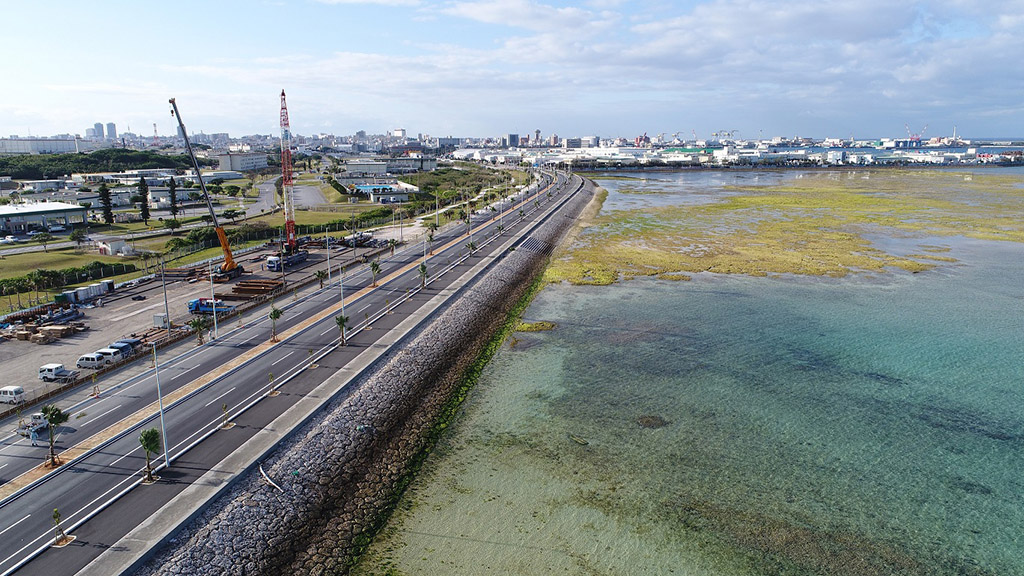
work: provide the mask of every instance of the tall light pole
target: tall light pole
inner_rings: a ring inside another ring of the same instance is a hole
[[[331,276],[330,253],[330,237],[328,233],[326,236],[327,266],[328,280],[328,287],[331,283]]]
[[[210,279],[211,291],[211,305],[213,309],[213,313],[214,335],[213,339],[217,338],[219,334],[218,330],[217,309],[216,299],[214,289],[214,284],[212,270],[212,260],[208,264],[208,271]]]
[[[166,289],[166,285],[164,269],[164,262],[161,256],[161,281],[162,285],[164,302],[165,314],[165,328],[169,331],[171,327],[170,317],[169,312],[168,299]]]
[[[152,345],[156,385],[158,396],[160,421],[161,425],[161,435],[163,442],[163,448],[165,460],[165,466],[169,468],[169,459],[167,439],[164,415],[164,409],[159,378],[159,370],[157,356],[157,349],[155,341]]]

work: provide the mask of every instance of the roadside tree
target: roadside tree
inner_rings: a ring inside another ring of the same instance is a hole
[[[348,316],[339,315],[335,317],[336,325],[338,326],[341,336],[341,346],[347,346],[346,338],[346,334],[347,324],[349,320]]]
[[[278,342],[276,330],[276,323],[279,318],[283,315],[283,312],[275,306],[272,306],[272,310],[269,314],[269,318],[271,319],[272,323],[272,335],[271,342]]]
[[[377,275],[380,273],[381,269],[379,262],[375,260],[370,263],[370,270],[372,277],[372,286],[375,287],[377,286]]]
[[[63,411],[55,405],[51,404],[43,407],[41,411],[48,424],[49,448],[49,454],[50,464],[53,468],[59,465],[59,461],[55,452],[55,432],[58,427],[69,420],[69,414]]]
[[[149,428],[141,432],[139,439],[141,445],[145,453],[146,458],[145,477],[146,482],[151,483],[155,481],[152,474],[151,455],[160,451],[160,436],[159,431],[155,428]]]
[[[209,319],[205,316],[193,316],[186,324],[189,328],[197,334],[197,345],[204,345],[204,333],[209,325]]]

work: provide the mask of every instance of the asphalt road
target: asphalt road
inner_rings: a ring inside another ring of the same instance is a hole
[[[422,257],[422,243],[409,246],[382,260],[380,280],[403,268],[408,269],[357,298],[351,295],[372,283],[367,265],[344,277],[345,311],[352,325],[349,346],[337,347],[339,332],[331,313],[274,346],[266,346],[274,327],[266,316],[241,328],[232,325],[223,328],[216,342],[161,361],[158,377],[164,396],[186,387],[197,388],[164,412],[172,468],[158,472],[163,478],[159,483],[136,490],[146,460],[138,441],[139,429],[160,426],[155,415],[124,431],[105,444],[0,503],[0,574],[71,574],[78,570],[265,426],[283,410],[385,334],[414,309],[456,279],[501,243],[492,241],[486,248],[482,239],[500,222],[482,215],[473,221],[478,252],[465,260],[465,225],[454,224],[434,238],[435,255],[428,260],[432,283],[419,292],[420,279],[415,267]],[[156,381],[152,371],[127,381],[98,399],[87,399],[69,409],[73,418],[59,430],[58,446],[62,449],[99,432],[156,401]],[[284,312],[275,329],[280,334],[341,301],[337,277],[334,284],[297,301],[277,304]],[[28,446],[28,439],[5,437],[0,442],[0,479],[7,480],[41,462],[47,448]],[[525,220],[518,219],[519,205],[505,207],[503,238],[512,237],[555,202],[544,202],[539,209],[528,199]],[[78,538],[70,547],[52,550],[54,508],[61,509],[64,529]],[[215,434],[224,417],[225,409],[236,428]],[[233,362],[239,365],[217,378],[209,374]],[[280,385],[281,395],[268,398],[267,392]],[[312,357],[323,369],[307,369]],[[454,267],[449,273],[438,275],[450,262]],[[362,330],[376,315],[372,330]],[[394,308],[391,314],[381,314],[388,305]],[[155,455],[153,461],[162,463],[163,455]],[[252,355],[238,364],[240,355]],[[557,201],[566,197],[560,194],[550,200]],[[410,299],[396,306],[408,294]]]

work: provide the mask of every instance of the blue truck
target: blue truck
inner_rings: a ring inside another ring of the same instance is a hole
[[[222,314],[229,313],[235,309],[234,305],[225,304],[223,300],[215,300],[211,298],[199,298],[188,301],[188,309],[190,313],[195,315],[204,314],[213,314],[215,305],[217,313]]]

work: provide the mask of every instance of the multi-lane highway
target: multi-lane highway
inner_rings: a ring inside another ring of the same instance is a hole
[[[275,326],[265,313],[241,326],[235,322],[223,327],[217,341],[172,358],[159,358],[159,367],[107,390],[103,395],[66,407],[73,418],[60,429],[60,448],[78,447],[66,454],[66,464],[0,503],[0,574],[74,574],[208,471],[332,375],[359,357],[419,308],[458,281],[482,261],[499,257],[509,242],[520,242],[537,222],[546,217],[582,184],[578,178],[568,184],[560,174],[555,182],[542,181],[529,193],[505,203],[500,212],[476,216],[471,227],[476,251],[468,255],[465,224],[451,224],[436,235],[427,263],[429,282],[422,291],[418,267],[427,248],[421,241],[380,259],[381,270],[374,288],[368,265],[362,266],[307,297],[276,302],[283,314]],[[137,438],[141,429],[161,426],[156,415],[157,379],[164,397],[166,438],[171,466],[163,470],[164,454],[153,455],[161,479],[156,485],[139,487],[146,458]],[[29,440],[14,436],[0,437],[0,476],[5,482],[36,467],[46,448],[28,446]],[[63,549],[53,549],[53,509],[61,510],[63,528],[77,540]],[[341,347],[335,317],[340,314],[344,294],[344,315],[349,316],[348,346]],[[220,431],[225,420],[236,424],[231,430]],[[280,336],[280,343],[271,343],[272,330]],[[505,232],[496,234],[500,222]]]

